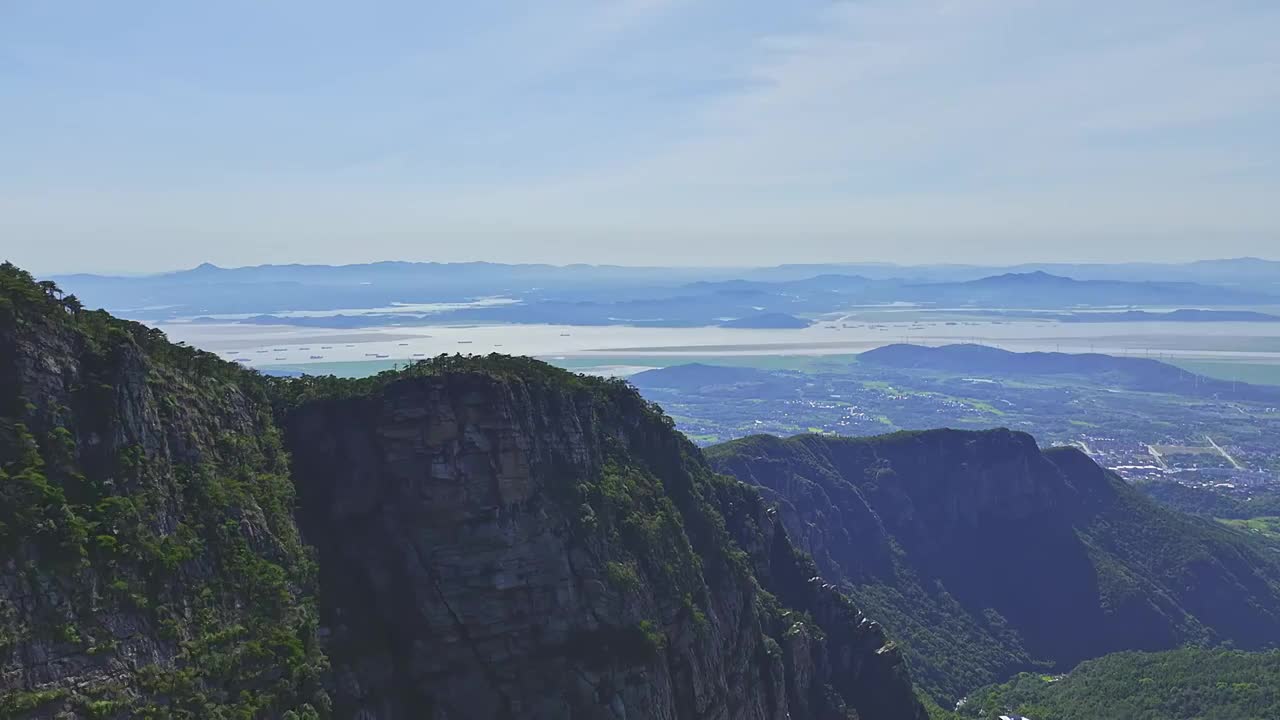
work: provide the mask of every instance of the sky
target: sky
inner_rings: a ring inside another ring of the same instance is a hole
[[[333,3],[322,0],[223,0],[205,3],[0,0],[0,255],[38,272],[142,272],[214,264],[407,260],[756,266],[792,262],[971,262],[1177,260],[1248,255],[1280,258],[1280,5],[1274,0],[884,0],[759,2],[755,0],[581,0]]]

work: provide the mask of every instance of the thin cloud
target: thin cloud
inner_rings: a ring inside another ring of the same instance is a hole
[[[262,241],[321,255],[388,257],[424,250],[404,238],[468,237],[462,245],[430,244],[430,252],[557,261],[624,261],[637,244],[681,262],[731,253],[742,262],[941,258],[972,261],[1267,253],[1280,229],[1273,198],[1280,195],[1280,6],[1268,2],[949,0],[767,3],[718,0],[558,0],[514,10],[504,2],[457,7],[393,6],[379,22],[315,10],[298,38],[279,15],[257,17],[251,3],[238,8],[237,25],[258,21],[239,55],[227,55],[214,25],[207,33],[168,9],[139,40],[124,17],[66,31],[54,14],[13,24],[0,37],[20,69],[0,84],[7,105],[22,109],[0,120],[0,151],[8,160],[0,232],[37,240],[28,251],[47,265],[68,254],[38,255],[63,237],[89,259],[107,237],[148,244],[126,261],[148,263],[158,244],[188,235],[223,237],[233,264],[253,263]],[[310,54],[331,46],[336,51],[317,66]],[[190,49],[168,67],[174,41]],[[93,68],[93,83],[76,81],[83,68]],[[181,249],[195,263],[203,249]]]

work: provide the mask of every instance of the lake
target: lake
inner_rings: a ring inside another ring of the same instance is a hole
[[[1280,323],[1216,322],[1183,323],[1171,322],[1066,323],[1032,320],[910,321],[906,322],[821,322],[804,329],[755,329],[540,325],[408,326],[376,327],[353,330],[211,323],[173,323],[159,325],[174,341],[183,341],[259,369],[289,369],[321,374],[361,375],[442,353],[486,354],[493,352],[536,356],[586,369],[616,367],[605,373],[625,375],[647,366],[645,358],[670,361],[685,358],[849,355],[887,344],[905,342],[932,345],[972,341],[1018,351],[1096,352],[1156,357],[1168,360],[1210,360],[1280,366]]]

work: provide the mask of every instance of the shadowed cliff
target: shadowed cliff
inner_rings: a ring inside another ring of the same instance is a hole
[[[754,491],[712,474],[698,450],[672,429],[670,421],[622,383],[582,378],[524,359],[493,357],[486,359],[442,358],[346,397],[307,401],[288,415],[287,435],[294,457],[305,534],[320,550],[323,622],[332,630],[329,647],[338,683],[337,708],[385,716],[765,718],[812,717],[911,718],[920,713],[898,655],[879,629],[820,579],[808,559],[798,555]]]
[[[1033,668],[1068,668],[1080,660],[1120,649],[1159,649],[1229,640],[1244,648],[1261,648],[1280,641],[1280,562],[1271,548],[1217,524],[1161,508],[1074,448],[1039,449],[1030,435],[1004,430],[977,432],[938,430],[864,438],[756,436],[708,449],[714,466],[758,487],[777,506],[789,533],[815,560],[824,576],[838,583],[903,642],[918,682],[944,700],[953,700],[976,687]]]

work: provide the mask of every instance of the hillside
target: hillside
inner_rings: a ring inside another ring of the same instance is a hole
[[[0,717],[192,717],[306,717],[327,711],[328,698],[319,681],[325,662],[317,640],[314,564],[291,516],[293,492],[285,450],[262,385],[244,371],[209,354],[170,344],[156,331],[90,311],[8,264],[0,266]]]
[[[1024,674],[1002,685],[981,689],[966,700],[959,717],[995,717],[1004,713],[1018,713],[1040,720],[1094,720],[1098,718],[1124,718],[1128,720],[1250,720],[1280,717],[1280,651],[1253,653],[1216,649],[1186,648],[1158,653],[1125,652],[1085,662],[1060,679]]]
[[[190,348],[170,344],[156,331],[90,311],[10,265],[0,267],[0,648],[0,717],[189,718],[635,717],[916,719],[923,714],[896,646],[797,551],[755,490],[714,474],[699,451],[672,429],[672,422],[623,383],[580,377],[528,359],[445,357],[363,380],[265,378]]]
[[[1219,397],[1260,402],[1280,401],[1280,388],[1212,379],[1150,358],[1122,357],[1095,353],[1013,352],[983,345],[957,344],[934,347],[893,343],[858,355],[859,362],[874,366],[988,375],[997,378],[1015,378],[1021,376],[1041,376],[1068,375],[1131,390],[1177,394],[1198,397]]]
[[[1142,483],[1136,486],[1140,491],[1163,505],[1185,513],[1211,518],[1230,519],[1247,519],[1268,516],[1280,516],[1280,492],[1264,490],[1256,492],[1247,498],[1232,497],[1208,488],[1193,487],[1174,482],[1162,481]]]
[[[943,701],[954,701],[972,689],[1032,668],[1068,668],[1081,660],[1121,649],[1156,649],[1229,640],[1246,649],[1280,642],[1280,559],[1252,539],[1214,523],[1163,509],[1072,448],[1039,449],[1030,436],[1005,430],[974,432],[938,430],[860,439],[807,435],[786,439],[760,435],[710,448],[707,453],[716,467],[760,488],[767,499],[778,503],[784,524],[801,547],[811,553],[824,576],[838,581],[902,642],[918,683]]]

